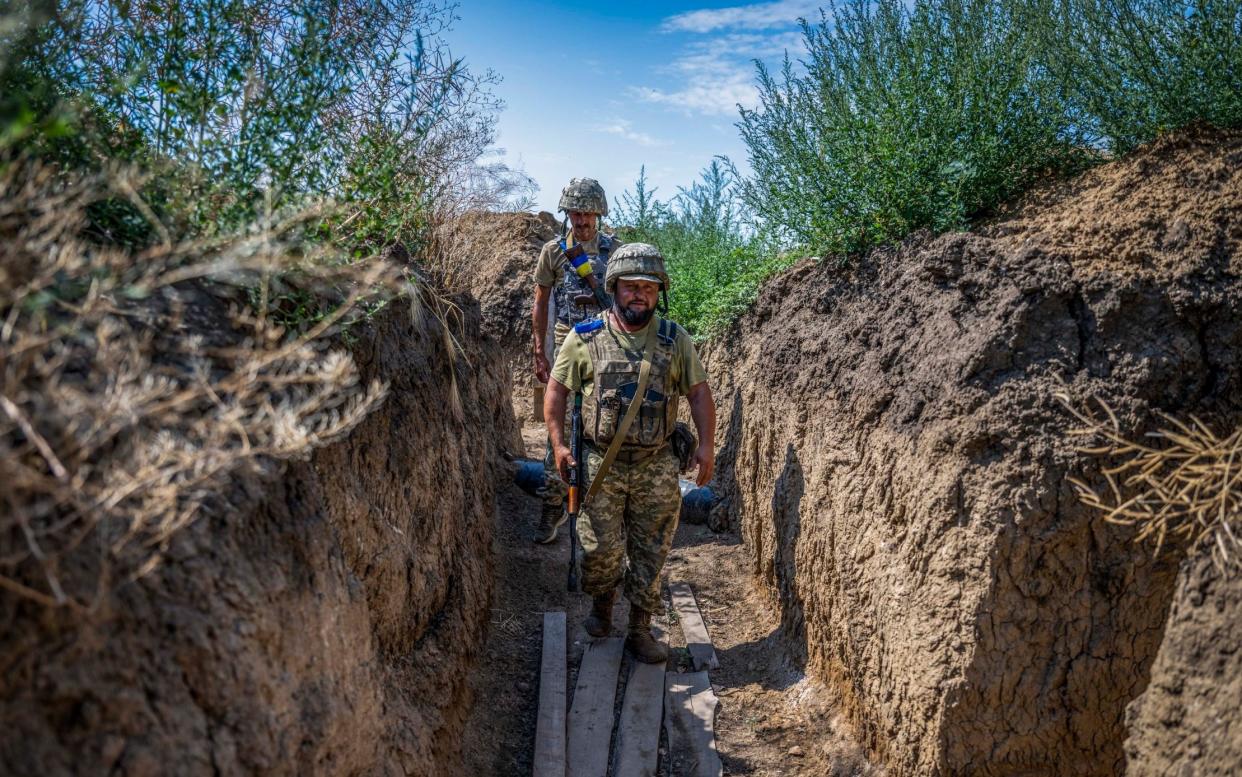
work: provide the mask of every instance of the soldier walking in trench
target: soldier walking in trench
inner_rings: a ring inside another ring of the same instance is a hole
[[[670,287],[663,257],[654,246],[633,242],[613,252],[604,285],[613,296],[612,306],[600,317],[577,324],[564,341],[553,366],[543,408],[557,468],[565,479],[573,462],[564,427],[568,396],[583,392],[583,431],[589,491],[576,522],[582,550],[582,589],[592,597],[592,610],[584,625],[591,637],[607,636],[611,628],[612,610],[619,582],[631,606],[626,646],[640,661],[656,663],[667,659],[667,649],[651,636],[650,617],[660,605],[660,574],[677,526],[681,498],[677,475],[682,463],[673,452],[678,399],[687,396],[699,441],[685,465],[697,468],[697,484],[707,484],[714,466],[715,406],[705,372],[690,337],[680,326],[655,314],[659,294]],[[631,402],[640,402],[635,414],[626,414]]]
[[[549,381],[550,361],[544,347],[551,299],[555,299],[556,314],[553,359],[573,326],[602,312],[593,285],[603,289],[609,254],[624,244],[599,230],[601,220],[609,212],[605,193],[599,182],[589,178],[573,178],[563,190],[558,205],[559,211],[564,212],[571,227],[564,235],[545,244],[540,253],[534,277],[536,286],[532,316],[534,371],[538,381],[545,384]],[[533,537],[536,542],[545,544],[554,542],[566,515],[564,508],[567,487],[557,473],[550,443],[545,452],[545,488],[540,520]],[[578,267],[570,260],[569,253],[580,256]],[[583,259],[587,263],[585,272],[580,271]]]

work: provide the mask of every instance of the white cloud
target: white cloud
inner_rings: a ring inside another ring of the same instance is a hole
[[[616,135],[644,147],[653,147],[669,145],[669,141],[658,139],[646,133],[633,130],[631,121],[623,119],[615,119],[607,123],[593,128],[597,132]]]
[[[717,9],[705,9],[681,13],[664,20],[661,29],[667,32],[684,32],[705,33],[729,29],[772,29],[792,26],[800,18],[816,19],[823,0],[778,0],[774,2],[760,3]]]
[[[716,35],[690,44],[685,52],[661,69],[680,83],[676,88],[664,89],[647,86],[630,87],[628,94],[646,102],[670,106],[687,114],[700,114],[716,116],[736,116],[738,106],[754,108],[758,101],[758,90],[755,84],[754,60],[770,60],[786,53],[796,57],[805,51],[803,38],[799,32],[790,31],[776,34],[734,33]]]

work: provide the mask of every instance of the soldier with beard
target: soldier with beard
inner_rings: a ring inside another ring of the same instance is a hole
[[[641,661],[654,663],[667,659],[667,649],[650,635],[650,616],[660,605],[660,574],[676,529],[681,499],[678,478],[679,462],[668,444],[676,423],[679,396],[687,397],[699,440],[691,461],[701,486],[710,480],[714,464],[715,408],[707,377],[689,335],[679,325],[655,315],[658,296],[670,286],[662,255],[654,246],[636,242],[613,252],[604,284],[613,297],[612,307],[603,315],[576,325],[558,352],[545,398],[544,412],[555,461],[562,478],[567,478],[572,459],[563,428],[568,396],[583,391],[583,430],[588,483],[592,483],[592,495],[584,502],[577,523],[582,549],[582,589],[592,597],[592,610],[584,628],[594,638],[609,634],[613,604],[619,583],[631,605],[626,647]],[[601,472],[602,464],[631,402],[641,403],[621,439],[615,461]],[[646,390],[636,397],[644,369],[649,376]]]

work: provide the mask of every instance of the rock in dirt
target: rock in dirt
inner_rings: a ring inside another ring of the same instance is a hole
[[[1157,411],[1198,415],[1224,431],[1242,421],[1242,132],[1194,130],[1161,139],[1132,155],[1031,195],[997,220],[970,233],[914,236],[899,247],[874,252],[847,273],[812,261],[797,266],[766,286],[753,308],[705,350],[719,402],[718,438],[723,446],[715,488],[727,500],[712,518],[741,532],[757,574],[780,608],[785,643],[837,689],[865,746],[897,775],[1011,774],[1116,775],[1124,770],[1125,706],[1145,689],[1172,597],[1179,558],[1133,542],[1134,529],[1111,525],[1079,503],[1066,477],[1079,476],[1100,484],[1099,463],[1080,453],[1066,433],[1074,423],[1052,396],[1064,389],[1079,403],[1096,394],[1114,406],[1125,431],[1148,431]]]

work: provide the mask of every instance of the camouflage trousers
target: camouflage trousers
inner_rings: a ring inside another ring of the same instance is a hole
[[[577,523],[582,555],[582,583],[584,592],[593,596],[607,594],[623,582],[623,592],[632,605],[651,612],[661,609],[660,574],[677,528],[681,497],[678,481],[678,461],[667,447],[637,463],[614,462],[589,506],[580,513]],[[603,458],[602,453],[587,449],[588,483],[592,482]]]
[[[543,494],[543,501],[545,505],[558,507],[564,504],[567,494],[567,487],[565,483],[560,477],[555,462],[549,438],[545,446],[545,456],[544,460],[545,482]],[[572,328],[557,322],[554,328],[554,348],[550,362],[555,363],[555,357]],[[566,409],[565,419],[564,436],[567,446],[570,442],[572,403],[572,394]]]

